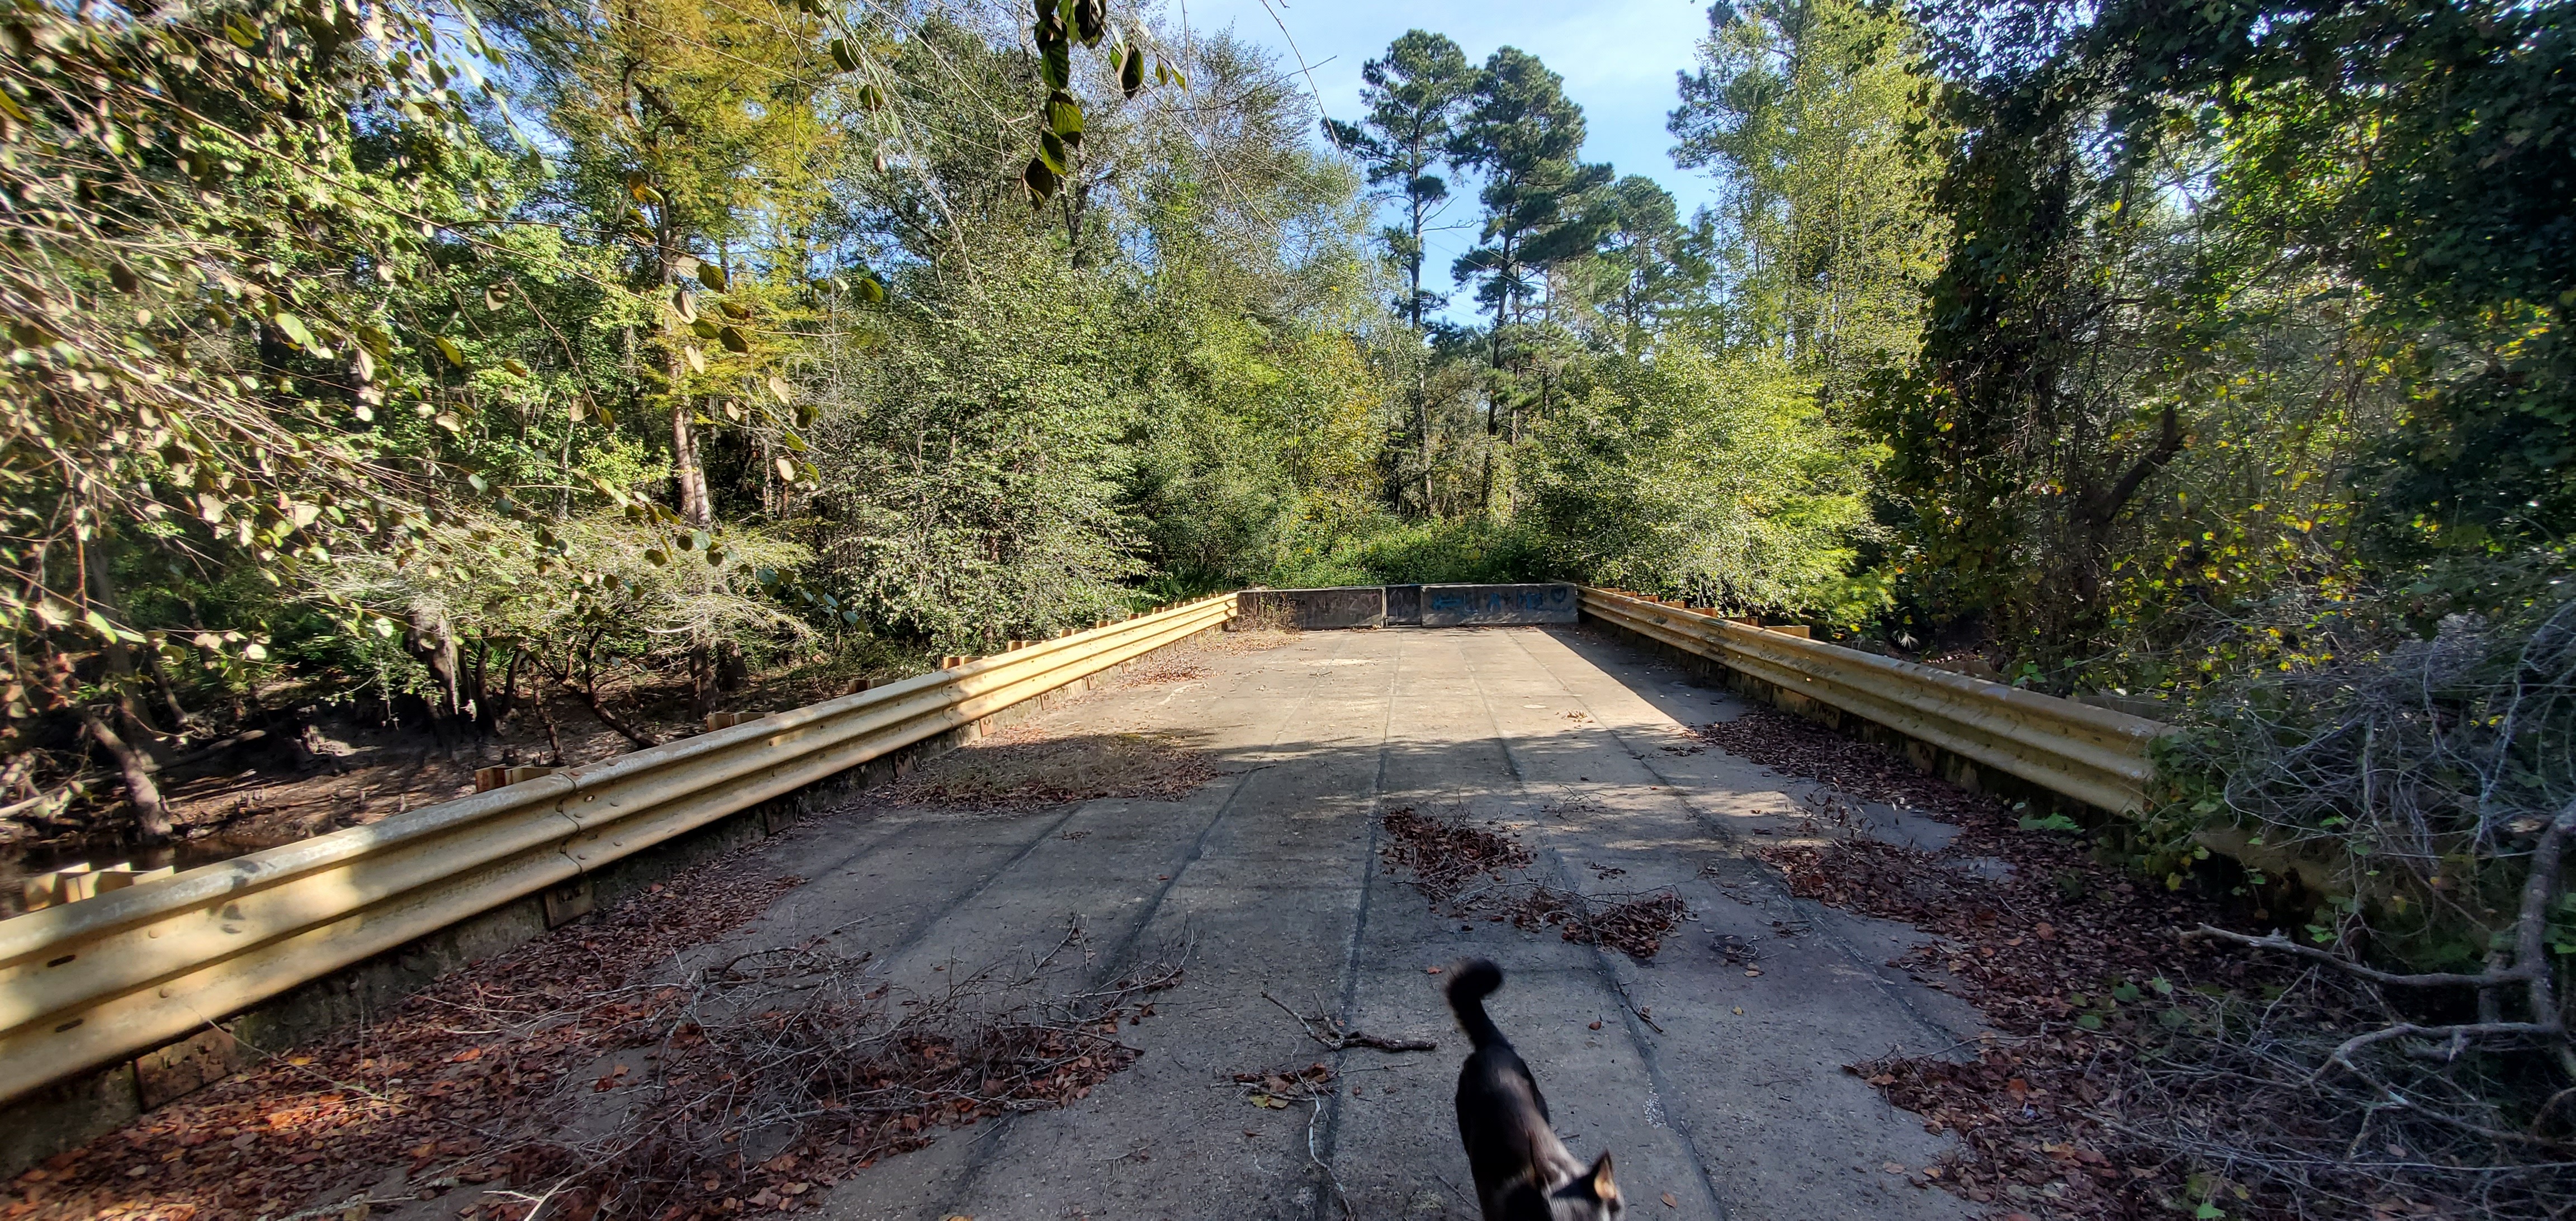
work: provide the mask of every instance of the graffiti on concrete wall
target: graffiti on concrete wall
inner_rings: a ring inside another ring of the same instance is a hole
[[[1498,585],[1430,585],[1423,588],[1423,625],[1438,626],[1575,623],[1579,616],[1579,601],[1575,587],[1567,583]]]

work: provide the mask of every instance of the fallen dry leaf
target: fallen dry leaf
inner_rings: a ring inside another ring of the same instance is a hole
[[[1667,1207],[1677,1209],[1679,1205],[1677,1198],[1674,1194],[1668,1192],[1662,1194],[1661,1199],[1662,1203]]]

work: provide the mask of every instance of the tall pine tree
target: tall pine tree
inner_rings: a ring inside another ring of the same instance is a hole
[[[1399,203],[1403,210],[1399,222],[1380,228],[1380,238],[1406,277],[1406,293],[1392,304],[1419,335],[1430,313],[1447,304],[1445,295],[1428,292],[1422,286],[1426,230],[1449,198],[1448,181],[1432,170],[1453,161],[1458,124],[1467,110],[1477,75],[1458,46],[1448,37],[1415,29],[1394,40],[1383,58],[1369,61],[1363,68],[1363,95],[1371,110],[1358,124],[1327,120],[1328,129],[1341,147],[1359,160],[1367,181],[1383,200]],[[1431,438],[1426,367],[1417,358],[1412,396],[1412,446],[1417,456],[1419,491],[1427,512],[1432,501]]]
[[[1458,45],[1446,36],[1415,29],[1391,42],[1385,56],[1364,65],[1362,96],[1371,109],[1359,123],[1326,120],[1336,143],[1359,160],[1368,183],[1404,209],[1399,222],[1382,228],[1380,236],[1406,275],[1408,293],[1393,304],[1417,331],[1425,326],[1427,313],[1446,304],[1446,297],[1423,290],[1424,233],[1449,196],[1448,181],[1432,170],[1453,159],[1457,124],[1466,112],[1477,77]]]
[[[1600,234],[1600,222],[1589,205],[1613,176],[1609,164],[1583,164],[1576,159],[1586,134],[1581,108],[1563,94],[1562,78],[1529,53],[1506,46],[1493,53],[1477,79],[1472,108],[1459,131],[1454,153],[1459,164],[1480,170],[1487,179],[1480,196],[1485,212],[1480,244],[1455,261],[1453,276],[1482,279],[1477,300],[1492,311],[1498,352],[1501,333],[1518,320],[1542,289],[1545,270],[1557,263],[1589,252]]]
[[[1487,352],[1493,374],[1487,392],[1486,428],[1489,436],[1518,438],[1522,392],[1516,389],[1506,347],[1534,300],[1541,302],[1551,267],[1590,254],[1603,227],[1598,197],[1613,173],[1607,164],[1583,164],[1576,159],[1586,133],[1581,109],[1563,94],[1562,79],[1534,56],[1507,46],[1492,54],[1478,78],[1473,104],[1454,145],[1457,163],[1480,170],[1486,179],[1479,197],[1485,211],[1479,244],[1454,262],[1453,277],[1481,280],[1476,299],[1493,313]],[[1491,446],[1487,447],[1479,499],[1489,513],[1496,474]]]

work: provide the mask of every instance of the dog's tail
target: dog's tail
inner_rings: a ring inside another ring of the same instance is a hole
[[[1502,986],[1503,976],[1498,966],[1489,960],[1479,958],[1460,961],[1447,969],[1448,979],[1444,991],[1453,1013],[1475,1049],[1480,1050],[1494,1044],[1507,1044],[1506,1040],[1484,1009],[1483,1000]]]

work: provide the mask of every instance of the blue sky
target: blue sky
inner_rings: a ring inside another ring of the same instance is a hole
[[[1242,38],[1277,51],[1286,67],[1296,66],[1280,22],[1309,66],[1326,115],[1348,121],[1360,116],[1361,66],[1409,28],[1448,34],[1478,64],[1499,46],[1511,45],[1536,55],[1565,79],[1566,94],[1584,108],[1587,124],[1586,161],[1610,161],[1619,173],[1651,176],[1677,197],[1684,217],[1713,196],[1712,184],[1703,172],[1679,170],[1671,163],[1665,117],[1676,102],[1675,72],[1693,67],[1694,47],[1707,25],[1705,0],[1629,0],[1544,4],[1523,0],[1409,0],[1295,0],[1266,9],[1261,0],[1172,0],[1165,19],[1177,20],[1184,6],[1193,32],[1232,26]],[[1472,228],[1434,236],[1426,264],[1426,286],[1445,291],[1448,264],[1472,239]],[[1443,221],[1472,225],[1477,207],[1471,198],[1454,201]]]

